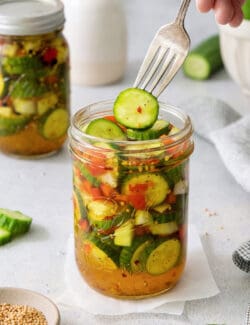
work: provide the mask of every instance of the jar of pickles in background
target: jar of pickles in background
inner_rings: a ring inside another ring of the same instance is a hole
[[[0,2],[0,150],[5,153],[20,156],[34,157],[47,155],[57,151],[61,148],[66,139],[69,122],[69,52],[66,40],[62,34],[64,23],[64,11],[63,4],[58,0],[26,0],[20,1],[16,0],[4,1]]]
[[[187,224],[189,181],[189,157],[193,151],[192,128],[190,119],[179,109],[160,103],[159,121],[150,129],[145,131],[129,130],[118,124],[119,128],[115,127],[116,139],[104,139],[105,133],[100,131],[101,123],[105,124],[116,121],[112,113],[113,102],[108,101],[91,105],[78,111],[73,118],[70,130],[70,148],[73,160],[73,187],[75,247],[77,265],[83,277],[90,286],[101,293],[118,298],[137,299],[156,295],[167,291],[175,285],[181,277],[185,266],[187,241]],[[89,135],[90,128],[98,137]],[[107,132],[111,133],[113,126],[107,127]],[[131,136],[141,140],[131,142]]]

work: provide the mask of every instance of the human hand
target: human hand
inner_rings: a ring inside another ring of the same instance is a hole
[[[196,4],[199,11],[202,12],[207,12],[212,9],[215,11],[215,17],[218,23],[221,24],[228,24],[228,23],[233,27],[237,27],[242,22],[243,18],[243,14],[241,8],[245,1],[246,0],[196,0]]]

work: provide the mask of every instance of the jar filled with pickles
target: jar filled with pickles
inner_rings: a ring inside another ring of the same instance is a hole
[[[0,4],[0,151],[12,155],[24,157],[37,157],[49,155],[59,150],[66,140],[69,123],[69,51],[67,43],[62,33],[64,22],[64,7],[60,0],[45,1],[41,0],[7,1],[3,0]]]
[[[153,96],[140,89],[128,89],[120,94],[115,102],[109,101],[96,103],[80,110],[74,115],[70,129],[70,148],[73,160],[73,193],[74,215],[75,253],[78,268],[82,276],[91,287],[103,294],[118,298],[139,299],[160,294],[173,288],[182,276],[186,261],[189,181],[189,158],[193,151],[192,126],[190,119],[181,110],[162,103],[158,103]],[[160,113],[158,117],[158,107],[160,107]]]

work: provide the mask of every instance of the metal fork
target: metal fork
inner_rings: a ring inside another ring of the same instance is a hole
[[[140,68],[133,87],[144,89],[158,97],[164,90],[181,67],[188,53],[190,45],[190,39],[184,27],[184,20],[191,0],[183,0],[177,16],[174,22],[161,27],[156,34],[148,50],[144,60]]]

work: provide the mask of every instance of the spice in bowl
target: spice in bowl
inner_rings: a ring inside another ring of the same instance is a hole
[[[0,304],[0,325],[25,325],[29,324],[44,325],[48,325],[48,323],[45,317],[42,312],[30,306],[22,305],[15,305],[4,303],[5,304]]]

